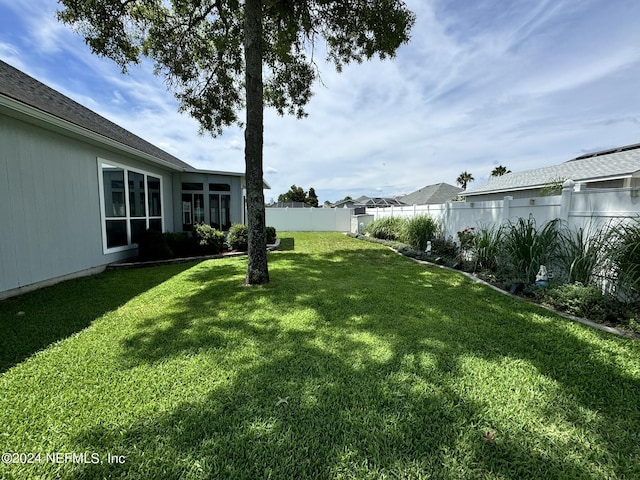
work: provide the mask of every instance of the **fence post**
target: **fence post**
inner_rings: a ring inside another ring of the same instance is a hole
[[[510,208],[511,202],[514,198],[511,196],[505,196],[503,200],[502,222],[503,223],[509,222],[508,221],[510,217]]]
[[[575,184],[574,180],[568,179],[563,184],[561,199],[560,217],[561,221],[568,221],[569,215],[571,209],[571,205],[572,195]]]

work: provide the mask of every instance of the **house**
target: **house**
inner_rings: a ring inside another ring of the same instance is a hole
[[[276,202],[265,205],[268,208],[310,208],[312,207],[308,204],[304,202]]]
[[[244,173],[199,170],[106,119],[0,60],[0,225],[0,299],[64,279],[100,271],[108,264],[136,255],[138,237],[147,229],[162,231],[190,230],[194,223],[205,222],[224,231],[233,223],[244,223]]]
[[[461,188],[445,183],[437,183],[439,184],[429,185],[409,194],[397,198],[403,203],[409,205],[418,205],[443,204],[455,198],[463,191]]]
[[[640,186],[640,144],[636,144],[583,155],[558,165],[491,177],[487,183],[460,193],[468,201],[502,200],[506,195],[515,198],[527,198],[560,193],[563,182],[570,179],[583,188],[609,188],[614,189],[635,187]]]

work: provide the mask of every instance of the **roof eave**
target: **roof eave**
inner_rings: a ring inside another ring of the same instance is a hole
[[[117,141],[71,122],[67,121],[48,113],[25,104],[6,95],[0,94],[0,111],[5,110],[13,113],[12,117],[55,131],[66,134],[68,136],[102,146],[112,150],[116,150],[162,166],[173,171],[180,172],[185,171],[185,168],[179,167],[164,160]]]

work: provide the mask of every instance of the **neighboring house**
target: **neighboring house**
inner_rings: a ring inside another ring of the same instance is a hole
[[[312,207],[304,202],[275,202],[270,204],[266,205],[267,208],[310,208]]]
[[[403,203],[409,205],[418,205],[443,204],[457,197],[464,189],[445,183],[439,183],[432,185],[426,186],[416,191],[397,198]]]
[[[369,208],[382,207],[401,206],[406,204],[397,199],[393,198],[377,197],[369,198],[365,200],[361,200],[354,205],[357,207],[361,207],[363,206]]]
[[[350,198],[346,199],[344,199],[336,202],[330,205],[332,209],[333,208],[353,208],[354,206],[360,199],[355,200]],[[365,197],[363,198],[367,198],[369,197]],[[362,198],[364,197],[359,197]]]
[[[199,170],[131,133],[0,60],[0,226],[0,299],[67,278],[100,271],[108,264],[136,255],[139,235],[147,229],[162,231],[189,230],[194,223],[204,222],[225,230],[232,224],[244,222],[244,173]]]
[[[640,144],[636,144],[619,148],[606,150],[581,156],[558,165],[554,166],[507,174],[496,177],[491,177],[486,184],[459,193],[468,200],[478,201],[493,200],[502,200],[506,195],[515,198],[526,198],[540,196],[544,194],[559,194],[564,181],[571,179],[582,188],[626,188],[640,186]]]

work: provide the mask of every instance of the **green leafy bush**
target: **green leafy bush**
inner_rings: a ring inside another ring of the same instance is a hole
[[[192,232],[182,231],[184,232],[168,232],[164,234],[167,243],[172,252],[174,257],[182,258],[196,256],[199,254],[199,246]]]
[[[432,256],[440,256],[453,259],[457,258],[459,254],[459,248],[457,244],[452,240],[442,239],[433,239],[432,242]]]
[[[625,319],[626,313],[622,305],[611,297],[601,293],[599,289],[592,285],[584,285],[580,283],[568,283],[548,288],[543,290],[542,301],[561,311],[577,316],[586,318],[601,323],[609,322],[616,323],[626,323]]]
[[[215,229],[209,225],[205,224],[198,224],[193,226],[193,234],[198,245],[199,245],[201,253],[210,255],[211,254],[217,254],[223,251],[225,239],[224,233]]]
[[[476,232],[475,231],[475,227],[469,227],[457,232],[458,239],[460,243],[460,248],[463,250],[469,250],[472,248]]]
[[[270,226],[266,226],[266,238],[267,244],[272,244],[276,243],[277,235],[275,227]]]
[[[398,240],[401,238],[406,220],[398,217],[385,217],[380,219],[379,219],[372,222],[365,227],[365,232],[377,239],[390,240]]]
[[[146,230],[141,236],[138,241],[138,259],[141,261],[145,261],[162,260],[172,258],[173,253],[163,233],[152,230]]]
[[[228,232],[226,241],[229,248],[233,250],[244,251],[248,251],[248,227],[243,224],[233,224],[230,228]]]
[[[432,240],[435,236],[439,229],[439,224],[437,220],[428,215],[419,215],[405,221],[401,231],[401,240],[419,251],[425,251],[427,246],[427,242]]]

